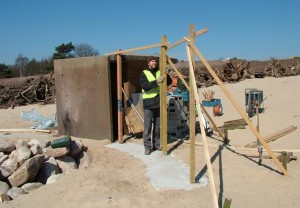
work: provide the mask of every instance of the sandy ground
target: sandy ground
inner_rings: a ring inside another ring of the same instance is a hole
[[[151,184],[145,172],[145,164],[140,160],[120,151],[104,146],[110,142],[106,140],[99,141],[95,140],[83,139],[84,144],[88,146],[93,155],[94,160],[89,168],[77,170],[65,176],[55,184],[51,184],[40,188],[28,194],[20,196],[13,201],[0,204],[0,207],[88,207],[205,207],[213,207],[210,186],[201,187],[190,190],[156,190]],[[263,159],[261,167],[257,163],[257,159],[242,156],[240,151],[231,151],[226,148],[209,147],[218,200],[221,205],[225,198],[232,198],[231,207],[265,207],[299,207],[300,201],[299,193],[300,181],[300,161],[291,161],[288,165],[288,177],[281,174],[280,170],[272,159]],[[300,93],[296,90],[300,88],[300,76],[296,77],[253,79],[233,84],[226,84],[227,88],[241,107],[245,110],[245,88],[256,88],[262,90],[266,99],[264,105],[266,112],[259,114],[261,135],[265,136],[290,126],[297,126],[300,122]],[[0,109],[0,128],[30,128],[31,122],[20,120],[20,112],[27,111],[34,108],[46,117],[55,113],[55,105],[48,105],[44,106],[35,105],[31,106],[19,107],[13,109]],[[201,90],[215,90],[215,98],[221,98],[224,111],[224,115],[220,117],[212,117],[217,125],[221,126],[226,121],[242,118],[241,117],[224,94],[218,85]],[[270,147],[275,149],[294,150],[294,155],[300,157],[299,128],[297,130],[269,144]],[[229,130],[230,146],[243,146],[255,140],[255,136],[247,126],[246,129]],[[188,165],[189,161],[189,144],[173,142],[168,145],[170,151]],[[202,146],[196,146],[196,174],[199,178],[204,175],[208,177],[203,148]],[[54,138],[51,134],[30,133],[32,134],[13,133],[7,136],[0,132],[0,139],[15,140],[19,138],[38,138],[45,137]],[[208,138],[208,143],[212,145],[221,145],[220,138]],[[141,144],[142,139],[130,139],[126,142]],[[197,135],[196,141],[201,143],[201,136]],[[256,126],[256,117],[252,117],[252,122]],[[212,115],[212,108],[206,108],[208,112]]]

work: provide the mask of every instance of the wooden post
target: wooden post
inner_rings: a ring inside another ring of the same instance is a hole
[[[214,208],[218,208],[218,201],[216,193],[215,184],[212,169],[210,158],[207,141],[205,132],[203,120],[200,117],[200,122],[201,134],[204,146],[205,157],[207,166],[207,169],[209,176],[211,190],[213,201]],[[202,115],[201,107],[200,109],[199,97],[196,84],[195,79],[194,71],[191,58],[190,55],[190,50],[188,46],[186,46],[187,54],[189,62],[189,73],[191,74],[192,78],[190,81],[191,84],[192,82],[192,86],[194,89],[194,94],[196,102],[197,112],[198,110],[198,114],[199,118],[201,113]]]
[[[117,57],[117,101],[118,119],[118,141],[120,144],[123,143],[123,108],[122,91],[122,58],[120,54],[118,54]],[[119,50],[120,52],[120,49]]]
[[[195,106],[194,89],[192,85],[192,82],[190,82],[189,101],[189,130],[190,150],[190,181],[191,183],[195,183],[195,120],[196,122],[195,115]],[[195,39],[194,24],[191,24],[190,27],[189,36],[193,44]],[[194,67],[195,65],[195,61],[194,54],[193,52],[189,55],[191,55],[191,60]],[[189,80],[192,80],[191,69],[189,72]]]
[[[162,149],[163,154],[167,154],[167,75],[165,72],[166,67],[167,63],[167,55],[166,57],[167,51],[167,47],[166,45],[167,41],[166,36],[162,36],[162,41],[161,46],[162,44],[161,50],[160,65],[160,69],[161,75],[165,78],[163,82],[160,85],[160,127],[161,125],[160,132],[160,137]]]
[[[222,82],[214,71],[194,44],[192,43],[187,39],[186,39],[189,44],[189,45],[200,59],[209,72],[213,77],[234,106],[246,122],[252,131],[259,140],[262,145],[266,150],[272,158],[276,164],[283,173],[283,174],[287,176],[289,175],[287,171],[285,169],[280,162],[272,152],[272,151],[261,135],[259,134],[254,126],[248,118],[247,116],[238,104]]]

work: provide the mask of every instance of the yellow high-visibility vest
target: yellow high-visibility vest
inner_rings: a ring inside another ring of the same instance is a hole
[[[150,89],[152,90],[146,91],[143,89],[142,90],[142,95],[143,99],[147,99],[156,97],[159,93],[160,92],[160,88],[158,87],[154,88]],[[160,70],[156,71],[156,77],[154,77],[152,73],[150,71],[146,70],[143,71],[146,76],[148,81],[150,82],[156,80],[160,75]]]

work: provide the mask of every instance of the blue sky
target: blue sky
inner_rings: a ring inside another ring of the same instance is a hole
[[[212,60],[230,57],[236,57],[251,60],[268,60],[272,57],[280,59],[295,56],[300,56],[300,0],[282,0],[220,1],[210,1],[192,0],[188,1],[154,0],[149,1],[137,0],[116,0],[112,1],[96,0],[25,0],[0,0],[0,63],[8,64],[14,64],[16,57],[20,54],[29,58],[41,59],[51,57],[58,45],[72,41],[73,45],[85,43],[90,45],[102,54],[113,52],[119,49],[127,49],[160,43],[162,35],[166,35],[168,41],[172,43],[188,35],[190,24],[195,24],[195,31],[207,27],[209,32],[196,38],[196,44],[206,59]],[[181,60],[186,60],[185,43],[168,51],[168,55]],[[148,50],[138,51],[137,54],[151,54],[159,53],[159,48]]]

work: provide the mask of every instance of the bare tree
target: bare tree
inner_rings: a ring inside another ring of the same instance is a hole
[[[81,57],[94,56],[98,56],[99,54],[98,50],[94,49],[93,47],[88,44],[84,43],[82,43],[75,46],[74,54],[75,52],[75,57]]]
[[[19,54],[15,60],[15,65],[17,69],[18,69],[20,73],[20,77],[23,77],[26,69],[26,67],[29,62],[29,58],[26,57],[21,54]]]

